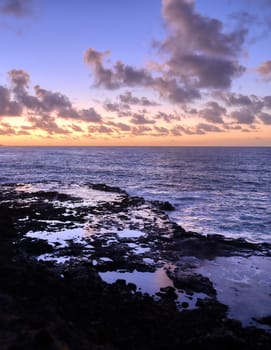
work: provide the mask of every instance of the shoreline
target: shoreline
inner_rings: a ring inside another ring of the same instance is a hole
[[[3,331],[7,325],[32,335],[28,337],[21,335],[25,343],[48,342],[47,349],[56,348],[56,343],[64,341],[73,349],[81,331],[84,335],[82,341],[88,344],[103,344],[104,348],[124,348],[134,342],[135,348],[149,349],[160,344],[162,349],[169,345],[187,346],[191,344],[206,346],[211,344],[245,345],[250,346],[252,336],[255,348],[267,349],[271,339],[271,334],[255,327],[244,328],[239,321],[227,318],[227,306],[218,302],[216,289],[209,278],[191,270],[195,262],[187,258],[214,260],[218,256],[232,256],[247,257],[251,255],[262,257],[270,257],[270,244],[253,244],[240,239],[227,239],[221,236],[202,236],[193,232],[187,232],[171,221],[164,210],[170,208],[169,203],[147,201],[139,197],[132,197],[120,189],[102,184],[87,184],[80,193],[78,187],[48,190],[30,185],[15,185],[1,185],[1,261],[3,265],[0,276],[6,282],[2,285],[0,295],[3,300],[11,300],[8,304],[1,302],[1,307],[6,307],[12,317],[2,320],[2,339],[8,336]],[[165,262],[174,266],[163,270],[173,283],[157,292],[155,299],[141,292],[134,283],[119,279],[111,284],[105,283],[101,277],[102,273],[113,271],[151,273],[164,266]],[[68,332],[70,320],[75,325],[74,344],[59,331],[58,320]],[[52,309],[45,319],[36,313],[35,307],[45,309],[47,302]],[[114,330],[102,339],[99,335],[102,328],[109,324]],[[77,241],[63,234],[74,230],[80,235]],[[12,336],[6,345],[17,344],[19,340],[11,329]],[[15,310],[15,306],[21,303],[30,316]],[[38,329],[33,329],[32,319],[37,317],[42,324]],[[93,315],[85,315],[84,308],[90,312],[94,307],[98,325],[94,322]],[[62,264],[56,264],[53,258],[70,257]],[[38,262],[37,257],[46,255],[52,258]],[[35,299],[41,291],[42,297],[40,302]],[[197,298],[197,293],[203,293],[205,298]],[[194,303],[194,308],[189,310],[189,303]],[[259,321],[268,323],[270,317]],[[62,303],[59,298],[60,294],[65,299]],[[183,326],[188,334],[180,331]],[[128,316],[129,326],[124,324]],[[68,301],[69,297],[73,301],[72,306]],[[81,325],[85,317],[87,324]],[[62,312],[57,309],[59,302]],[[148,338],[152,329],[153,337]],[[186,299],[177,299],[186,295]],[[80,313],[75,312],[79,306]],[[49,286],[42,290],[48,282]]]

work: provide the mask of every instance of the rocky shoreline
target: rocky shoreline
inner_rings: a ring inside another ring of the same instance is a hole
[[[246,257],[253,255],[270,257],[271,247],[267,244],[253,244],[240,239],[227,239],[221,236],[203,236],[193,232],[187,232],[178,225],[170,221],[166,211],[175,209],[168,203],[147,201],[139,197],[132,197],[120,189],[101,184],[74,184],[42,183],[38,184],[10,184],[1,186],[0,203],[0,303],[1,307],[0,322],[0,349],[177,349],[183,348],[214,349],[219,347],[226,350],[233,346],[249,349],[270,349],[271,333],[255,327],[243,327],[239,321],[227,318],[227,306],[217,301],[217,292],[211,280],[192,270],[190,256],[199,259],[213,259],[217,257],[237,256]],[[152,296],[146,293],[135,284],[120,278],[128,273],[154,273],[160,269],[170,281],[171,285],[165,285]],[[120,277],[111,283],[106,283],[102,274],[116,272]],[[268,316],[258,321],[269,325],[271,320]]]

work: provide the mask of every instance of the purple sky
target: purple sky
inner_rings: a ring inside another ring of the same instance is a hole
[[[139,0],[135,1],[119,0],[101,0],[97,1],[79,0],[0,0],[0,25],[1,45],[0,68],[0,143],[8,145],[145,145],[271,145],[271,0],[266,0],[197,0]]]

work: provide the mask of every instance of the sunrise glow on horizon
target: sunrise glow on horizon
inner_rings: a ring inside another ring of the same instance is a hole
[[[231,0],[140,0],[133,2],[125,0],[76,1],[0,0],[1,59],[0,63],[0,144],[7,146],[221,146],[271,146],[271,46],[270,23],[271,1]]]

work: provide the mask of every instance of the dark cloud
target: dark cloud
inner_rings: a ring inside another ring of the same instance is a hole
[[[73,124],[72,123],[71,127],[73,131],[78,132],[83,132],[84,131],[79,125]]]
[[[135,86],[140,85],[147,86],[152,79],[149,73],[144,69],[137,69],[131,66],[125,64],[118,60],[114,65],[112,69],[106,68],[104,66],[104,58],[111,53],[109,51],[103,52],[99,52],[91,48],[90,48],[85,51],[84,58],[85,62],[92,68],[95,76],[95,85],[98,86],[104,87],[108,89],[115,89],[119,88],[123,86]]]
[[[262,112],[257,116],[260,119],[263,124],[267,125],[271,125],[271,114],[266,113]]]
[[[235,120],[238,124],[251,124],[255,122],[255,113],[250,109],[246,108],[242,108],[242,109],[234,111],[230,114],[230,117]]]
[[[68,98],[64,95],[60,93],[56,92],[52,92],[41,88],[38,84],[34,89],[35,89],[36,96],[38,99],[39,104],[42,104],[42,107],[44,111],[48,111],[59,110],[63,108],[67,109],[72,107],[70,102]]]
[[[111,112],[118,112],[118,113],[126,115],[128,109],[129,110],[130,110],[130,106],[128,104],[124,103],[113,103],[106,101],[105,101],[103,105],[104,109]]]
[[[16,135],[16,130],[8,123],[3,123],[3,121],[0,125],[0,135],[10,136],[15,135]]]
[[[120,112],[121,109],[120,104],[116,103],[105,102],[103,105],[104,109],[111,112]]]
[[[108,125],[115,127],[118,131],[122,131],[126,132],[131,130],[131,126],[127,124],[123,123],[116,123],[111,121],[107,123],[109,124]]]
[[[40,116],[29,116],[28,119],[34,129],[39,129],[45,131],[50,135],[58,134],[62,134],[66,135],[70,133],[68,130],[63,128],[58,125],[54,117],[53,117],[49,115],[42,115]]]
[[[262,63],[257,69],[258,73],[263,77],[265,78],[263,79],[269,80],[267,81],[271,80],[271,60],[269,60],[267,61]]]
[[[263,99],[264,105],[265,107],[270,108],[271,108],[271,96],[265,96]]]
[[[144,114],[134,113],[132,119],[129,121],[133,124],[154,124],[155,122],[155,120],[150,119],[146,118]]]
[[[149,135],[152,130],[152,128],[144,125],[140,125],[136,127],[133,127],[132,130],[132,135],[137,136],[145,135]]]
[[[193,100],[194,99],[200,98],[200,93],[196,89],[186,86],[182,83],[177,81],[175,78],[166,77],[154,77],[145,69],[138,69],[128,65],[126,65],[120,61],[117,61],[112,68],[104,68],[104,56],[109,52],[102,53],[90,48],[85,53],[84,58],[86,63],[90,66],[93,71],[95,80],[95,85],[109,89],[116,89],[127,86],[131,87],[135,86],[139,86],[155,90],[159,92],[160,96],[168,99],[174,103],[181,103]],[[145,103],[148,101],[142,99]]]
[[[88,131],[90,134],[95,133],[109,134],[112,134],[114,131],[114,129],[110,127],[103,125],[99,125],[101,126],[90,126],[88,127]]]
[[[220,106],[217,102],[209,102],[206,104],[206,108],[205,108],[200,111],[199,112],[199,116],[209,122],[216,124],[223,124],[224,122],[222,118],[222,116],[226,114],[226,112],[227,112],[225,108]]]
[[[207,55],[191,54],[187,54],[180,57],[178,61],[173,60],[170,64],[174,72],[178,72],[179,69],[181,74],[186,73],[190,78],[191,83],[199,87],[216,88],[228,88],[231,84],[232,78],[240,76],[245,70],[244,68],[240,66],[237,62],[221,58],[206,56]]]
[[[198,14],[195,10],[194,1],[180,0],[163,0],[163,14],[168,31],[168,36],[160,46],[162,50],[168,54],[169,58],[166,63],[168,70],[168,74],[179,78],[201,88],[205,87],[209,88],[224,88],[230,86],[233,78],[240,75],[244,72],[244,68],[237,63],[237,58],[240,53],[247,31],[243,28],[230,33],[223,32],[223,24],[218,20]]]
[[[1,13],[5,15],[19,17],[23,17],[28,16],[32,14],[32,0],[1,0],[0,5],[0,13]]]
[[[16,101],[12,101],[10,97],[10,91],[6,88],[2,86],[0,86],[0,117],[7,116],[20,116],[22,111],[22,106],[18,103]]]
[[[213,94],[214,96],[220,99],[225,102],[228,106],[251,106],[253,103],[253,96],[251,99],[249,96],[235,93],[225,92],[219,91],[215,91]]]
[[[157,132],[151,135],[156,136],[165,136],[169,135],[169,130],[167,128],[163,127],[154,126],[154,131]]]
[[[186,86],[181,83],[178,82],[175,78],[171,79],[160,77],[153,79],[152,86],[152,88],[159,92],[162,97],[166,98],[173,103],[186,103],[201,98],[201,94],[200,93],[197,89]]]
[[[227,123],[229,124],[224,124],[224,126],[223,126],[225,130],[242,130],[242,127],[240,125],[233,123]]]
[[[94,123],[100,123],[102,119],[101,115],[92,107],[85,109],[78,110],[74,108],[68,97],[58,92],[53,92],[42,88],[38,85],[34,86],[35,95],[30,95],[28,91],[30,82],[30,77],[28,73],[23,70],[12,70],[8,73],[12,86],[11,91],[12,91],[18,103],[14,101],[9,101],[9,91],[0,90],[0,101],[6,101],[4,105],[6,106],[5,111],[10,114],[19,111],[23,106],[31,116],[34,113],[42,117],[34,120],[36,126],[41,125],[41,128],[49,130],[53,129],[57,130],[57,125],[53,125],[54,115],[56,115],[60,118],[65,119],[70,119]]]
[[[120,101],[127,104],[145,106],[157,106],[158,104],[157,102],[151,101],[145,97],[141,97],[139,98],[135,96],[134,97],[130,91],[127,91],[123,94],[119,95],[119,97]]]
[[[175,125],[170,131],[173,136],[182,136],[184,134],[188,135],[192,135],[196,133],[195,132],[189,128],[187,127],[185,127],[181,125]]]
[[[163,44],[171,49],[169,50],[180,51],[188,50],[193,51],[195,50],[203,52],[207,54],[212,54],[224,56],[235,56],[240,50],[245,37],[246,31],[240,30],[230,33],[223,33],[223,25],[221,21],[201,15],[195,11],[194,1],[182,0],[163,0],[163,15],[171,33],[172,33]]]
[[[182,118],[180,116],[172,114],[173,113],[167,113],[159,111],[156,115],[156,119],[161,119],[168,123],[171,123],[173,121],[178,121]]]
[[[162,12],[167,30],[167,35],[164,41],[155,45],[165,54],[164,62],[154,62],[148,66],[148,69],[142,68],[136,68],[119,61],[105,67],[105,59],[110,53],[109,51],[99,52],[91,48],[85,52],[84,59],[92,70],[94,75],[95,85],[109,89],[116,89],[124,87],[132,87],[136,86],[151,89],[159,93],[160,97],[167,99],[172,103],[185,104],[201,98],[201,89],[218,89],[230,87],[233,79],[243,74],[245,69],[239,64],[238,60],[247,31],[242,28],[227,34],[223,30],[223,24],[218,20],[201,15],[196,12],[193,1],[181,0],[164,0]],[[145,98],[138,98],[127,92],[119,96],[122,101],[130,104],[151,105],[152,101]]]
[[[115,131],[111,128],[104,125],[102,125],[98,127],[97,128],[96,130],[100,133],[110,134],[114,132]]]
[[[214,125],[210,124],[201,123],[196,126],[196,132],[197,134],[201,134],[207,132],[223,132],[223,129],[220,128]]]
[[[14,93],[16,94],[17,98],[19,98],[27,93],[26,92],[26,91],[29,86],[30,78],[29,74],[23,70],[18,70],[14,69],[10,71],[9,70],[8,74],[12,84]]]
[[[98,123],[102,121],[102,118],[100,114],[96,112],[96,110],[95,109],[91,107],[92,108],[80,110],[78,114],[80,115],[79,119],[87,122],[91,122]]]
[[[174,136],[182,136],[183,128],[177,125],[170,129],[171,134]]]

